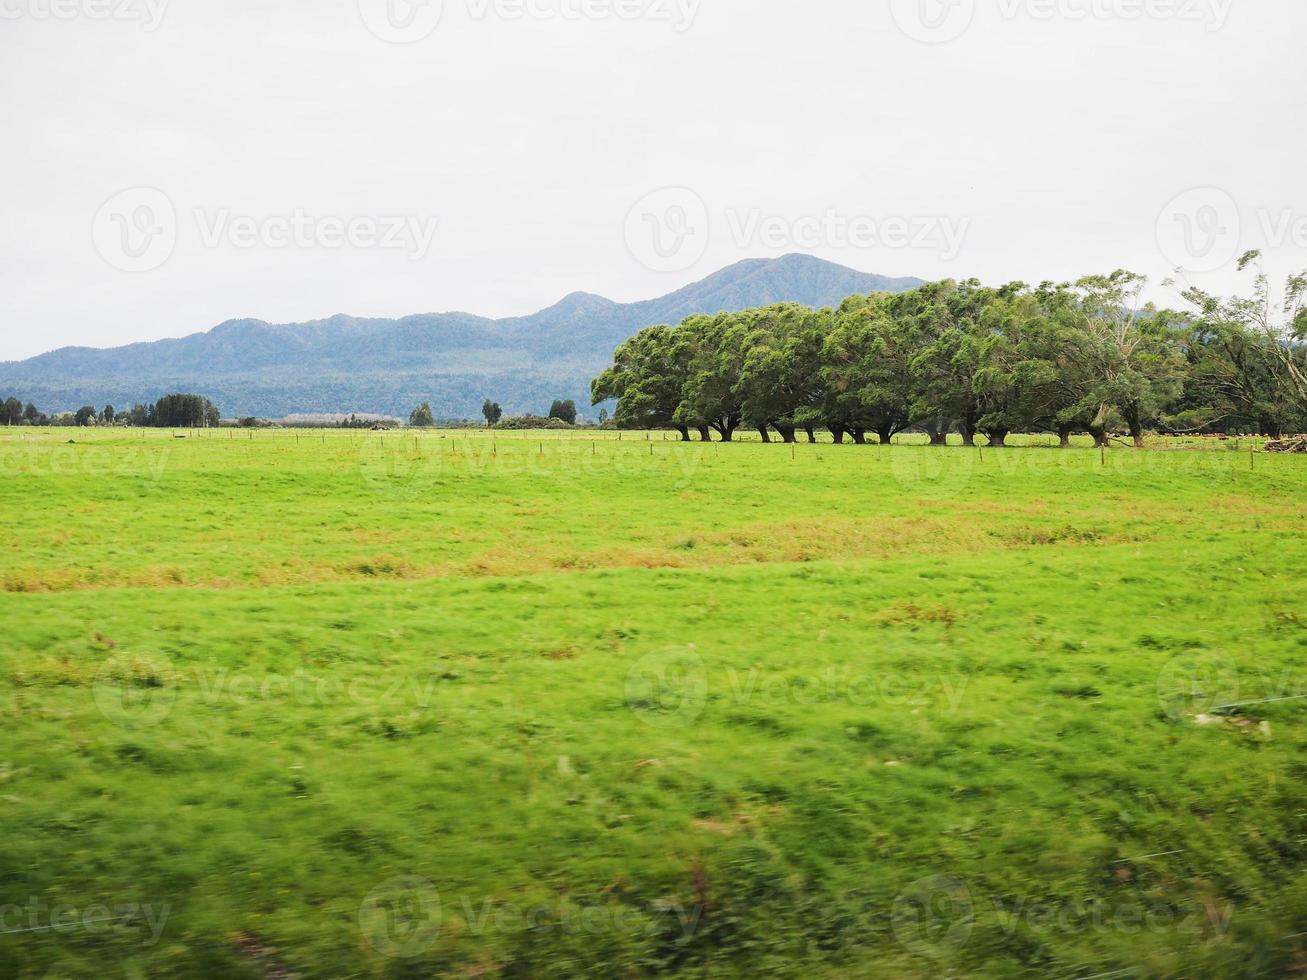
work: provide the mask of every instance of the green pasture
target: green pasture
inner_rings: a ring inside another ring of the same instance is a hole
[[[1263,454],[1249,441],[1155,440],[1150,450],[1047,447],[1039,436],[1005,449],[830,445],[679,443],[661,433],[162,431],[0,429],[0,975],[19,977],[1066,977],[1285,977],[1307,969],[1307,459]]]

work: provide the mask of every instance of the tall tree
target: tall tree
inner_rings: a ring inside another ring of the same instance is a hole
[[[429,428],[434,426],[434,419],[432,411],[428,403],[424,402],[410,413],[409,424],[411,427],[422,428]]]
[[[593,381],[591,392],[593,405],[612,400],[618,401],[614,419],[619,428],[650,428],[675,427],[685,442],[690,439],[689,426],[675,417],[688,374],[691,348],[680,329],[662,325],[643,330],[620,346],[614,354],[614,364]],[[702,431],[706,440],[706,426]]]

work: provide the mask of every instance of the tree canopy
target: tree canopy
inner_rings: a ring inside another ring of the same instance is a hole
[[[592,403],[616,400],[615,423],[624,428],[672,427],[688,441],[692,433],[729,442],[741,425],[756,428],[767,441],[775,431],[788,443],[803,429],[814,440],[816,427],[830,429],[837,441],[865,442],[870,433],[884,443],[908,428],[926,432],[937,446],[954,430],[970,445],[978,434],[998,446],[1013,432],[1053,432],[1065,446],[1074,432],[1088,433],[1103,445],[1111,432],[1125,432],[1140,446],[1148,429],[1194,432],[1256,431],[1275,436],[1307,427],[1307,274],[1291,277],[1278,305],[1266,276],[1257,271],[1252,299],[1214,297],[1190,287],[1179,294],[1193,309],[1183,313],[1142,303],[1143,277],[1121,270],[1060,284],[984,286],[976,280],[929,283],[906,293],[852,296],[834,310],[784,304],[648,327],[617,348],[612,366],[592,382]],[[1257,266],[1259,253],[1248,253],[1241,268]]]

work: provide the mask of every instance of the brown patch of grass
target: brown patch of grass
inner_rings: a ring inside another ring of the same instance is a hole
[[[940,623],[950,630],[957,622],[959,617],[955,611],[945,606],[932,606],[924,607],[908,602],[887,608],[877,613],[873,620],[886,626],[925,623]]]

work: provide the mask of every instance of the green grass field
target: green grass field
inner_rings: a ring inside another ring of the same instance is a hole
[[[1307,474],[1307,459],[1250,454],[1248,442],[1132,449],[958,448],[680,444],[655,434],[332,433],[0,430],[0,692],[0,975],[19,977],[638,977],[1281,977],[1307,973],[1307,698]]]

